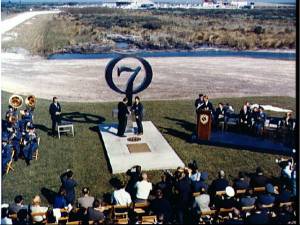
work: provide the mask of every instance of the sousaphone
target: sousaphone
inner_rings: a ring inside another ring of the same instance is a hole
[[[14,108],[20,108],[22,105],[24,101],[22,97],[18,95],[12,95],[9,99],[9,105],[13,107]]]

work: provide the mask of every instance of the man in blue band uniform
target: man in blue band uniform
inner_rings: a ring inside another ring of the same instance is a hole
[[[52,136],[54,136],[56,132],[55,126],[56,128],[56,123],[60,123],[61,121],[61,107],[57,99],[57,97],[53,97],[53,101],[50,106],[49,108],[49,112],[51,116],[52,124]]]
[[[124,134],[126,129],[127,121],[127,115],[130,114],[127,107],[128,99],[125,97],[122,102],[119,102],[118,107],[118,119],[119,123],[118,126],[118,131],[117,135],[121,137],[127,137]]]
[[[143,113],[143,106],[140,101],[140,99],[137,95],[135,98],[135,101],[131,109],[132,112],[134,113],[136,122],[137,124],[137,129],[138,127],[137,133],[138,135],[142,135],[143,133],[143,127],[142,123]]]

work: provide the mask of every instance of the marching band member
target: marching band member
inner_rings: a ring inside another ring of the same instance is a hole
[[[12,147],[9,143],[9,141],[8,137],[4,136],[2,138],[2,173],[5,173],[6,169],[8,163],[10,162],[13,151]]]
[[[32,160],[32,156],[35,151],[36,151],[38,147],[38,143],[37,136],[35,132],[35,130],[33,126],[29,126],[29,132],[26,133],[24,140],[24,145],[23,152],[25,160],[27,165],[30,165],[30,160]]]

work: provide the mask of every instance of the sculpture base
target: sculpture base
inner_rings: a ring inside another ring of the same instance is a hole
[[[121,138],[116,135],[117,131],[117,124],[113,123],[107,124],[100,124],[99,128],[101,135],[111,168],[113,174],[126,172],[127,170],[136,165],[140,165],[143,170],[154,170],[175,169],[180,166],[182,167],[185,165],[172,148],[151,121],[143,121],[144,133],[142,136],[137,136],[130,132],[124,134],[128,137]],[[140,145],[144,143],[142,151],[136,151],[132,151],[129,148],[139,148],[140,147],[131,145]],[[130,141],[130,137],[137,137],[142,138],[134,142]],[[144,147],[147,145],[148,149],[146,152]],[[136,127],[136,123],[134,121],[133,125]]]

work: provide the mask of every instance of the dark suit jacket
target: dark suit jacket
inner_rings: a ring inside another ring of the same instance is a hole
[[[59,103],[58,102],[56,107],[54,103],[51,103],[49,108],[49,112],[51,116],[52,121],[53,120],[56,120],[58,116],[59,115],[56,115],[57,112],[61,112],[61,107]]]
[[[74,203],[75,199],[75,186],[77,186],[77,182],[73,179],[71,178],[67,178],[66,173],[62,174],[60,178],[61,178],[62,185],[66,190],[66,199],[68,202],[69,203]]]
[[[263,194],[258,197],[258,201],[262,204],[267,205],[271,204],[275,202],[275,197],[270,194]]]
[[[127,105],[122,102],[119,102],[118,107],[118,118],[119,120],[123,119],[127,118],[126,117],[129,113],[127,106]]]
[[[134,113],[136,117],[137,115],[141,121],[142,120],[143,114],[143,105],[141,103],[137,104],[135,102],[131,108],[131,109]]]
[[[213,181],[211,185],[211,189],[212,193],[214,193],[218,191],[223,191],[225,190],[228,185],[229,187],[229,182],[225,179],[217,179]]]
[[[239,179],[237,179],[234,183],[233,188],[237,190],[240,189],[245,189],[249,188],[249,183],[247,181]]]
[[[262,175],[255,175],[251,178],[250,185],[253,187],[265,187],[268,182],[269,182],[269,180],[266,176]]]
[[[203,102],[205,103],[199,108],[202,110],[209,110],[213,111],[213,107],[212,103],[208,101],[207,103]]]

